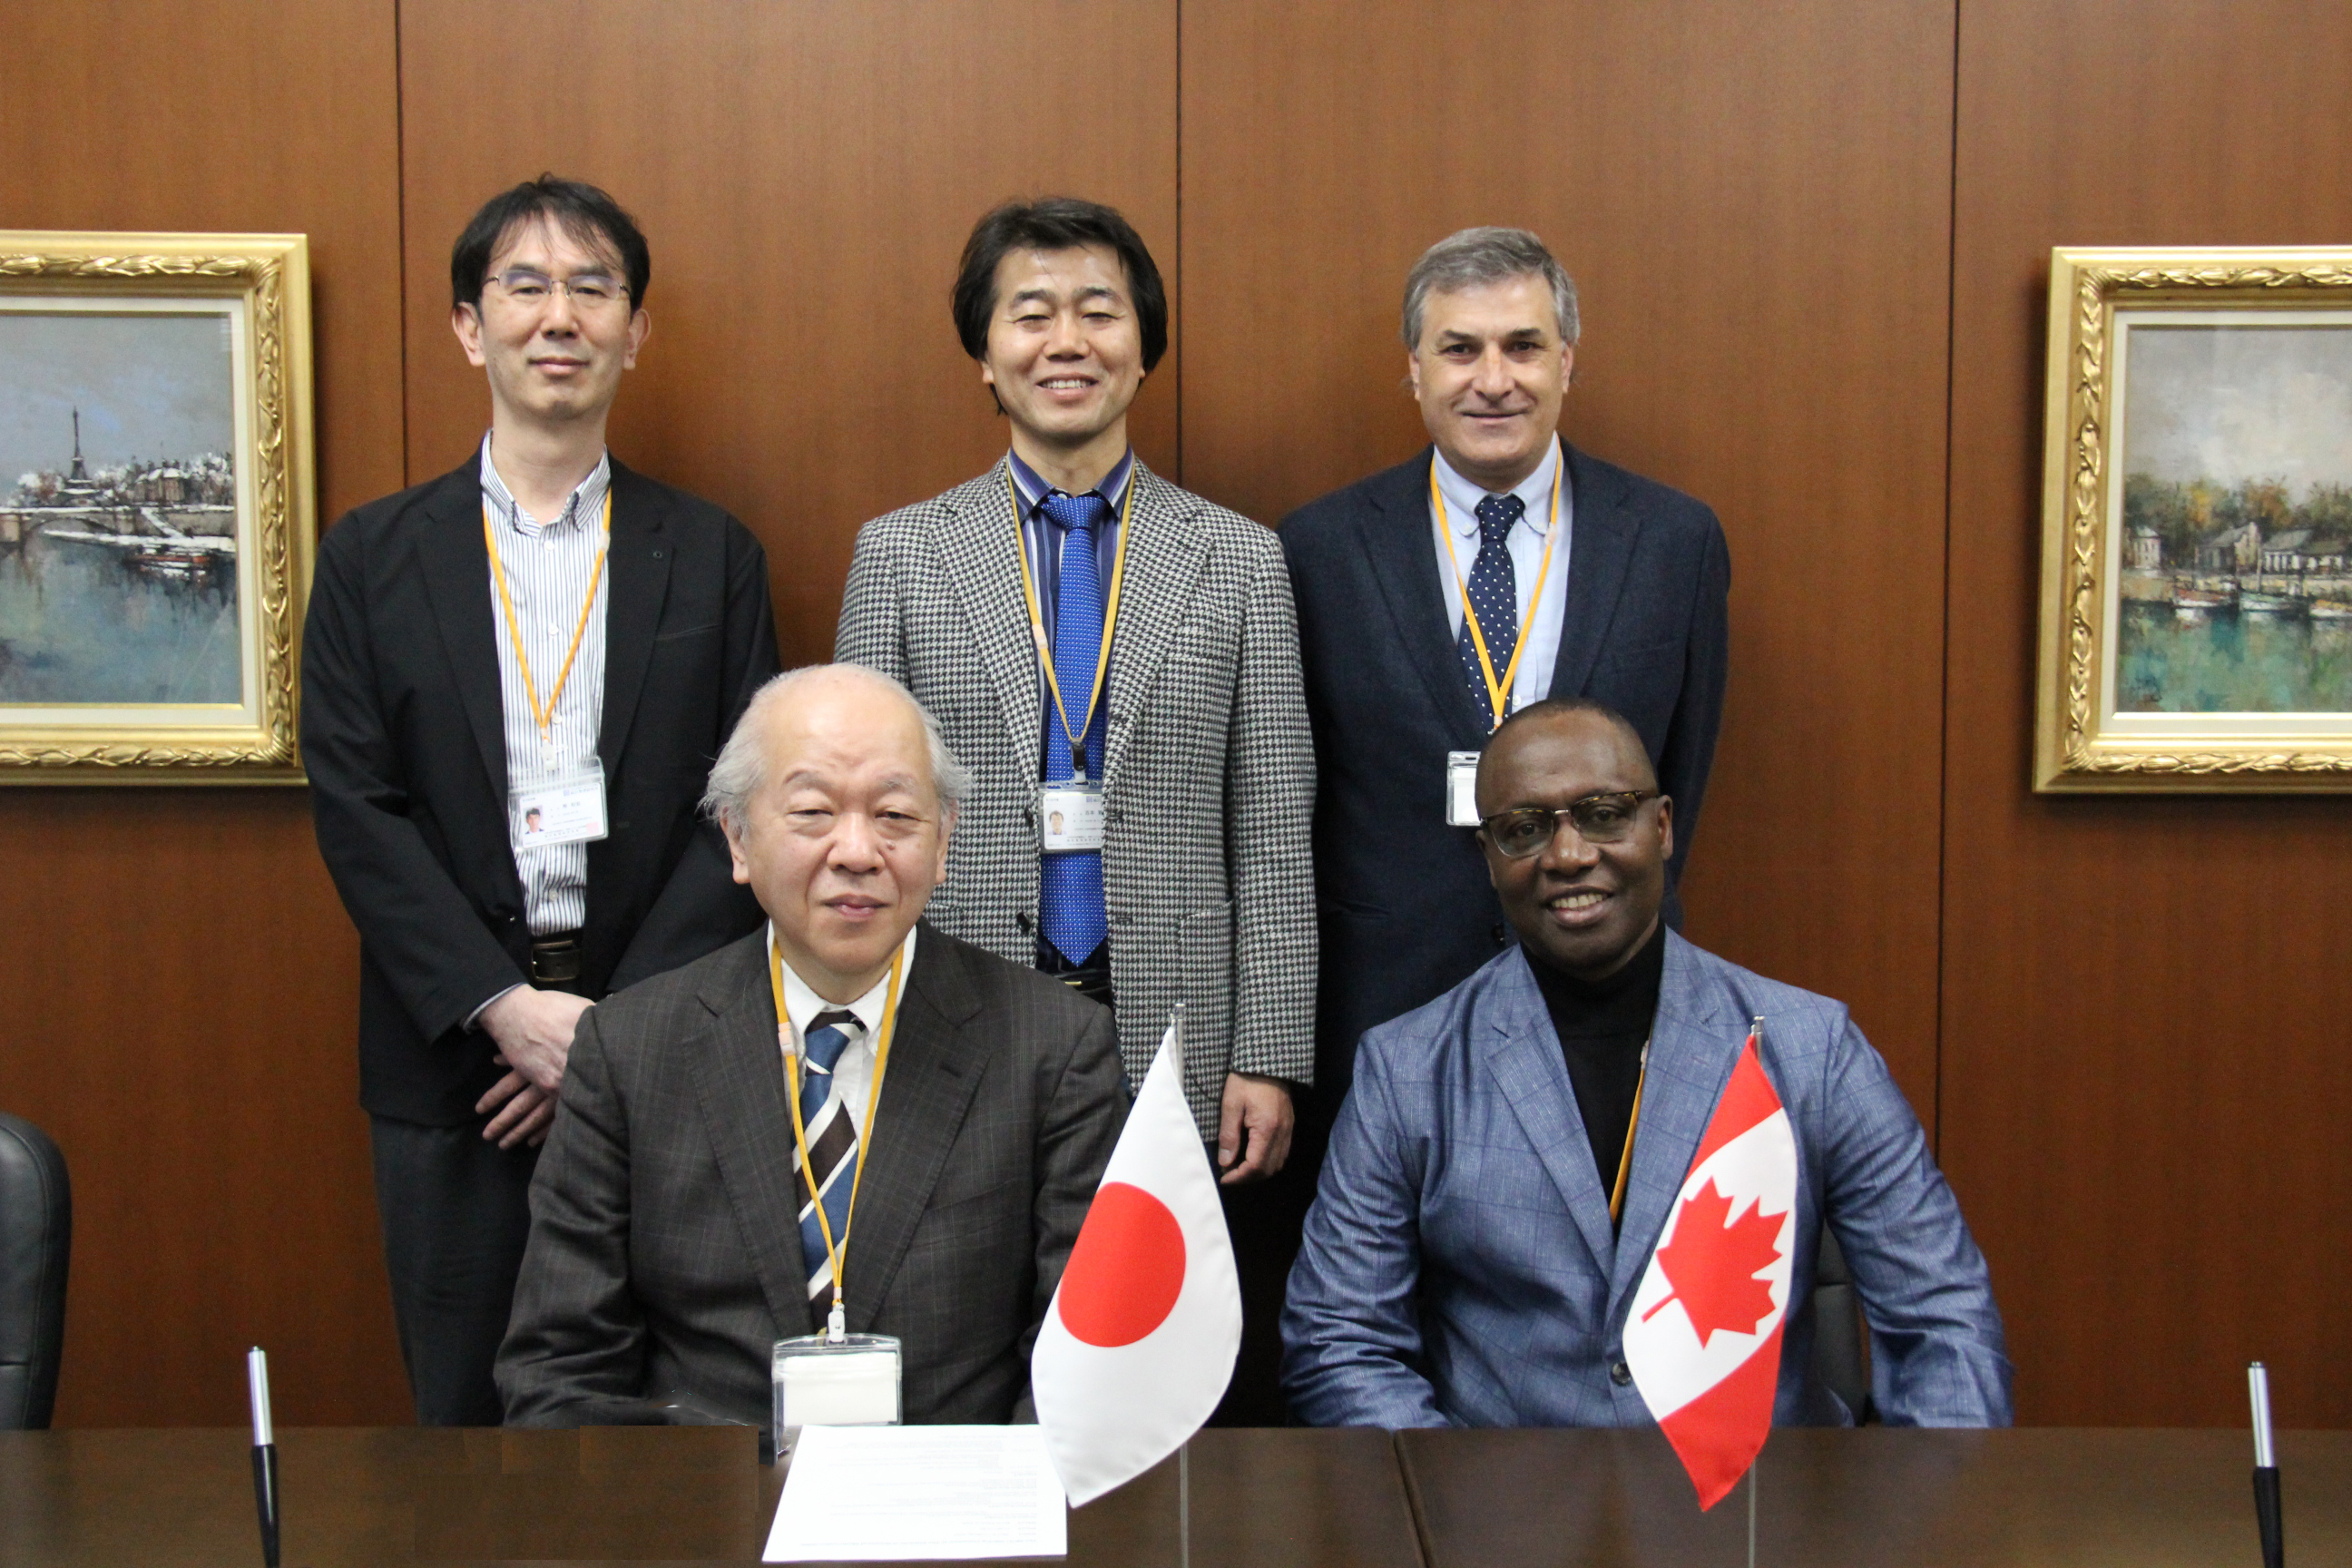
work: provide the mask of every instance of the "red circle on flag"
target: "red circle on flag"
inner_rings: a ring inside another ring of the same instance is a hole
[[[1116,1348],[1141,1341],[1168,1318],[1181,1292],[1187,1266],[1182,1228],[1167,1205],[1136,1184],[1114,1182],[1103,1184],[1096,1195],[1063,1276],[1058,1291],[1058,1309],[1066,1329],[1081,1342],[1101,1348]]]

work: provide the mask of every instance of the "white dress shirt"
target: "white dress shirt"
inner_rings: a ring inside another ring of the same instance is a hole
[[[863,1025],[863,1032],[846,1046],[833,1070],[832,1096],[840,1101],[862,1140],[866,1131],[866,1100],[873,1078],[879,1033],[888,999],[890,977],[887,971],[873,988],[845,1007]],[[786,961],[781,967],[787,1018],[780,1021],[779,1044],[784,1054],[784,1071],[796,1074],[806,1029],[820,1013],[842,1009],[844,1005],[822,999]],[[900,1001],[913,966],[917,930],[910,929],[899,950]],[[776,952],[773,922],[769,923],[768,942],[772,960]]]
[[[1507,703],[1512,712],[1547,697],[1560,644],[1570,564],[1573,498],[1557,436],[1535,469],[1510,492],[1519,497],[1525,509],[1507,536],[1517,596],[1517,616],[1527,641]],[[1458,641],[1462,626],[1464,595],[1482,542],[1475,508],[1491,493],[1458,474],[1440,451],[1433,451],[1436,486],[1445,509],[1442,517],[1434,501],[1430,506],[1433,547],[1447,611],[1449,634]],[[1541,602],[1532,625],[1528,618],[1552,522],[1552,493],[1555,475],[1559,486],[1558,525],[1561,533],[1543,575]],[[1499,680],[1511,650],[1489,646]]]
[[[595,758],[604,697],[609,584],[599,582],[595,564],[604,545],[604,504],[611,482],[608,453],[573,491],[558,518],[543,523],[522,510],[496,469],[488,435],[481,450],[481,489],[538,699],[545,703],[552,693],[593,584],[597,593],[567,679],[552,705],[547,743],[542,741],[492,567],[490,592],[499,667],[508,780],[510,791],[541,783],[551,773],[575,773]],[[585,921],[588,846],[573,843],[512,851],[525,894],[527,921],[535,937],[578,930]]]

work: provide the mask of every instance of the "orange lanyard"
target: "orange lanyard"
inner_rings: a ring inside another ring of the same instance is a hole
[[[1550,522],[1538,571],[1538,581],[1506,668],[1498,681],[1490,653],[1454,552],[1447,511],[1437,482],[1436,461],[1432,458],[1430,492],[1461,600],[1465,619],[1471,630],[1490,700],[1491,727],[1498,728],[1506,714],[1506,704],[1547,585],[1549,563],[1558,534],[1561,471],[1556,468],[1549,510]]]
[[[1619,1169],[1614,1181],[1610,1204],[1610,1212],[1613,1226],[1620,1221],[1630,1173],[1634,1140],[1638,1127],[1643,1090],[1646,1080],[1646,1060],[1651,1043],[1645,1039],[1642,1053],[1634,1104],[1630,1118]]]
[[[1084,742],[1104,688],[1122,586],[1124,560],[1131,532],[1131,510],[1139,476],[1131,464],[1123,499],[1119,537],[1116,550],[1092,690],[1088,698],[1084,721],[1073,730],[1059,687],[1021,521],[1023,505],[1008,465],[1007,484],[1016,520],[1016,550],[1033,637],[1056,711],[1074,758],[1083,754]],[[1051,528],[1049,520],[1041,526]]]
[[[826,1248],[834,1291],[834,1312],[838,1316],[845,1311],[845,1273],[846,1250],[854,1221],[856,1203],[867,1156],[879,1091],[894,1032],[905,946],[903,941],[893,957],[862,1129],[858,1133],[849,1205],[838,1242],[835,1239],[821,1193],[817,1193],[801,1100],[800,1069],[796,1062],[785,1072],[793,1128],[803,1183],[808,1186]],[[781,955],[772,927],[769,942],[775,1012],[788,1052],[797,1059],[800,1051],[791,1048],[791,1023],[782,984]]]
[[[585,601],[553,689],[542,704],[530,670],[521,630],[509,594],[508,581],[493,529],[488,500],[483,502],[483,524],[485,540],[515,656],[543,746],[550,743],[552,714],[566,685],[597,597],[609,543],[614,497],[608,485],[603,510],[603,542],[599,545]]]

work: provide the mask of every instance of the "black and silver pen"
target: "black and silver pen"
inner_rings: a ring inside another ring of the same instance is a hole
[[[2250,1363],[2249,1378],[2255,1463],[2252,1477],[2263,1568],[2284,1568],[2281,1477],[2275,1460],[2266,1370],[2260,1361]]]
[[[266,1353],[257,1346],[248,1352],[248,1380],[253,1431],[253,1472],[264,1568],[280,1568],[278,1458],[273,1434]]]

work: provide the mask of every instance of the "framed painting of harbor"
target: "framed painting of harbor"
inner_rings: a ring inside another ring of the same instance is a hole
[[[314,537],[309,274],[303,236],[0,233],[0,784],[300,783],[296,726],[299,644]]]
[[[2352,791],[2352,249],[2081,250],[2059,248],[2052,265],[2035,788],[2043,791]]]

